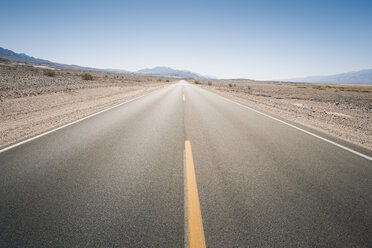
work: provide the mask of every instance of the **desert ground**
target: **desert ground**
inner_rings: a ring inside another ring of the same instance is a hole
[[[363,147],[372,150],[372,86],[311,84],[299,83],[275,82],[267,82],[248,80],[244,79],[240,80],[201,80],[193,82],[204,88],[241,103],[273,115],[320,131],[335,137]]]
[[[170,84],[175,79],[162,77],[149,77],[140,75],[94,71],[56,70],[54,69],[14,63],[0,63],[0,147],[4,147],[13,143],[17,142],[62,125],[123,102],[132,99]],[[84,73],[86,77],[87,81],[83,79]]]

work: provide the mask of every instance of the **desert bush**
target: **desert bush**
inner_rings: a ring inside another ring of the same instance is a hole
[[[211,86],[212,84],[212,82],[210,81],[208,81],[208,86]]]
[[[230,87],[234,86],[230,83],[227,85]]]
[[[201,83],[197,80],[195,80],[194,82],[195,84],[199,84]]]
[[[91,74],[87,73],[83,73],[81,76],[83,80],[93,80],[93,76]]]
[[[312,86],[313,89],[321,90],[325,90],[325,88],[321,86]]]
[[[170,80],[166,80],[166,82],[170,82]]]
[[[55,71],[51,70],[44,70],[44,75],[51,77],[55,77],[56,74]]]

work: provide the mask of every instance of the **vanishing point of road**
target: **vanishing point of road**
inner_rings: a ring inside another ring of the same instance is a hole
[[[194,85],[182,81],[132,101],[19,145],[0,152],[0,247],[186,247],[354,247],[372,247],[372,169],[371,152],[310,130],[314,134],[355,151],[351,152],[339,146],[221,97]]]

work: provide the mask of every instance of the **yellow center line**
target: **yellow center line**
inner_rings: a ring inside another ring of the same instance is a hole
[[[187,205],[188,228],[189,248],[206,248],[203,226],[201,213],[198,193],[195,172],[192,154],[191,145],[190,141],[186,140],[185,143],[185,156],[186,178],[186,183]]]

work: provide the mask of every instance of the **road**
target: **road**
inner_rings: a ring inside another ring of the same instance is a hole
[[[0,247],[184,247],[189,235],[187,210],[191,202],[185,201],[185,190],[188,186],[185,177],[185,140],[191,144],[194,173],[197,186],[195,191],[199,202],[206,247],[372,247],[372,161],[239,105],[198,87],[182,82],[159,90],[143,97],[5,151],[0,154]],[[371,152],[363,150],[364,154],[371,157]]]

